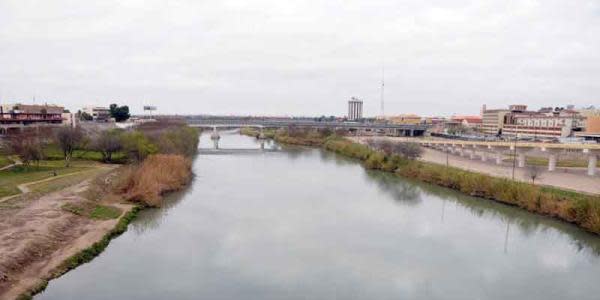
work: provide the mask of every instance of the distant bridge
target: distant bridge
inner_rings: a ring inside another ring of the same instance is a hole
[[[204,155],[213,155],[236,154],[258,154],[272,152],[278,152],[278,149],[258,148],[238,149],[240,148],[200,148],[197,153]]]
[[[418,124],[399,124],[355,122],[327,121],[316,121],[312,119],[304,118],[271,118],[247,117],[210,116],[190,116],[185,119],[189,125],[193,127],[211,128],[216,131],[219,128],[240,128],[244,127],[265,128],[281,128],[285,127],[312,128],[326,128],[334,130],[343,129],[356,132],[363,131],[380,133],[391,136],[422,136],[428,128],[428,125]]]

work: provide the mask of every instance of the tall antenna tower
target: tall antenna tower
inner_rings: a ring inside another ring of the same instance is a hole
[[[384,86],[385,88],[384,79],[384,64],[382,65],[381,82],[381,94],[380,105],[380,109],[381,117],[384,118],[385,118],[385,114],[384,99]]]

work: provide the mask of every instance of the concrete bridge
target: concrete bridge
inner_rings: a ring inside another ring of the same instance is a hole
[[[547,155],[548,161],[548,171],[555,171],[557,163],[557,155],[561,152],[567,151],[574,152],[580,152],[587,156],[588,161],[587,174],[593,176],[596,174],[597,164],[600,153],[600,144],[565,144],[553,143],[501,142],[469,141],[451,140],[404,139],[401,140],[419,143],[424,146],[455,154],[473,159],[480,159],[486,162],[489,158],[493,158],[498,165],[502,163],[503,154],[516,154],[517,166],[521,168],[525,167],[526,163],[526,154],[530,151],[535,150],[539,150]]]
[[[273,152],[277,152],[281,150],[276,149],[258,148],[254,149],[254,148],[243,149],[233,148],[225,148],[227,149],[220,148],[216,149],[210,148],[211,149],[204,148],[200,148],[202,149],[198,149],[198,153],[202,155],[216,155],[239,154],[259,154]]]
[[[191,116],[186,118],[188,125],[192,127],[211,128],[215,131],[219,128],[240,128],[244,127],[263,128],[282,128],[291,126],[301,128],[312,128],[319,129],[326,128],[334,130],[341,129],[357,133],[362,132],[372,132],[392,136],[422,136],[428,128],[428,125],[419,124],[415,125],[411,124],[364,123],[358,122],[324,121],[316,121],[312,119],[304,118],[271,118],[249,117],[206,116]]]

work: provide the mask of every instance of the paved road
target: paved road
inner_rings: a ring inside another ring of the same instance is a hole
[[[545,168],[541,167],[542,172],[536,180],[536,184],[559,187],[559,188],[594,194],[600,194],[600,176],[587,176],[585,168],[558,168],[553,172],[548,172]],[[501,165],[496,165],[492,158],[487,162],[482,162],[478,159],[472,160],[467,157],[461,157],[457,155],[448,154],[448,162],[450,166],[486,174],[498,177],[512,178],[512,163],[505,162]],[[446,165],[446,153],[436,150],[428,148],[423,148],[425,150],[420,160]],[[515,173],[515,179],[522,181],[531,182],[531,180],[526,174],[526,168],[516,168]]]
[[[587,175],[585,168],[558,168],[553,172],[549,172],[544,170],[536,180],[536,183],[544,185],[553,186],[587,193],[600,194],[600,177],[596,176],[592,177]],[[508,163],[501,165],[495,165],[491,160],[485,163],[478,160],[471,160],[468,158],[450,154],[448,157],[450,165],[456,167],[487,174],[498,177],[512,178],[512,164]],[[424,148],[424,152],[421,159],[425,161],[441,164],[446,164],[446,153],[428,148]],[[526,168],[517,168],[515,171],[515,177],[517,180],[530,182],[531,180],[526,174]]]

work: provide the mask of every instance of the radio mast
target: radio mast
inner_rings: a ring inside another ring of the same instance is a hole
[[[385,114],[384,99],[384,86],[385,88],[384,79],[384,65],[382,65],[381,76],[381,90],[380,109],[381,117],[384,118],[385,118]]]

